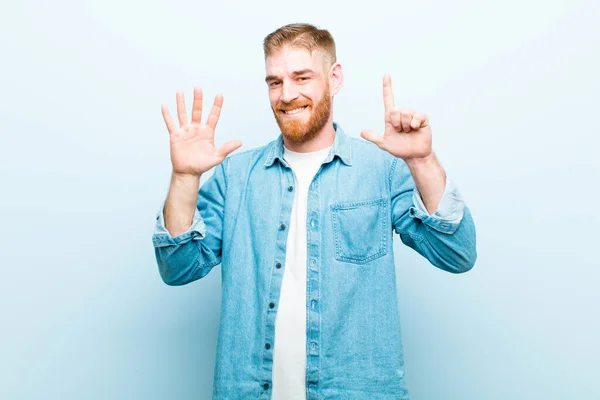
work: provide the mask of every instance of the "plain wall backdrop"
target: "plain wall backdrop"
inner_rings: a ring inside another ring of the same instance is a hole
[[[251,2],[163,1],[25,1],[0,5],[0,207],[2,218],[0,234],[0,399],[207,399],[211,398],[221,294],[219,266],[205,278],[183,287],[169,287],[160,280],[151,241],[156,214],[166,196],[171,171],[168,136],[159,107],[166,102],[174,113],[176,90],[185,90],[189,108],[194,85],[204,88],[206,110],[218,92],[224,93],[224,106],[216,133],[217,146],[231,139],[242,139],[244,150],[266,144],[280,133],[269,108],[262,49],[262,38],[275,29],[290,22],[310,22],[332,32],[345,73],[345,85],[334,100],[334,116],[348,134],[358,137],[362,129],[383,130],[382,76],[387,72],[392,76],[396,104],[428,113],[432,125],[434,148],[447,172],[458,185],[474,215],[478,236],[478,261],[473,271],[457,276],[438,270],[396,238],[398,285],[408,387],[414,399],[598,399],[599,346],[600,218],[598,210],[600,173],[598,114],[600,86],[600,7],[596,1],[355,1]]]

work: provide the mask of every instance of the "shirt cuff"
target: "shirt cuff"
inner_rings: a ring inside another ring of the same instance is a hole
[[[197,208],[195,210],[192,223],[188,230],[173,238],[165,227],[164,216],[164,203],[156,215],[156,222],[152,238],[153,243],[155,247],[163,247],[173,245],[178,245],[183,244],[191,240],[200,240],[205,237],[206,229],[205,224]]]
[[[433,215],[429,215],[418,190],[415,186],[413,193],[413,199],[414,207],[409,208],[409,213],[411,217],[420,219],[429,226],[441,232],[448,233],[453,233],[458,227],[463,217],[465,204],[461,194],[452,180],[446,177],[446,182],[445,189],[437,209]]]

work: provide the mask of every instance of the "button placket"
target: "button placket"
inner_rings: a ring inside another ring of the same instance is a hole
[[[307,345],[306,375],[309,386],[307,393],[307,399],[318,398],[319,360],[320,319],[319,306],[318,302],[320,289],[320,271],[317,267],[320,256],[321,241],[320,222],[322,217],[321,213],[319,194],[317,191],[319,188],[319,179],[320,169],[315,176],[310,186],[307,201],[307,257],[308,261],[307,280],[307,294],[310,301],[307,305],[307,330],[306,337]]]
[[[265,334],[263,337],[263,360],[262,375],[260,383],[265,390],[272,388],[273,364],[273,350],[275,345],[274,341],[276,310],[276,304],[280,295],[282,280],[282,268],[286,258],[287,237],[290,218],[293,205],[294,195],[293,174],[291,170],[286,168],[282,172],[282,194],[279,213],[280,223],[276,232],[276,251],[274,255],[274,264],[275,269],[271,270],[272,277],[269,292],[269,298],[268,305],[266,309],[266,325]],[[265,392],[261,398],[268,398],[271,394]]]

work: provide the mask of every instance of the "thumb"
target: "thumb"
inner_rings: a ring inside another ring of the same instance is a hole
[[[363,130],[361,133],[361,137],[362,137],[366,140],[371,142],[377,145],[379,148],[384,149],[384,137],[371,130]]]
[[[242,146],[242,142],[239,140],[234,140],[226,143],[221,146],[218,151],[219,155],[223,157],[223,159],[227,157],[229,154],[237,149]]]

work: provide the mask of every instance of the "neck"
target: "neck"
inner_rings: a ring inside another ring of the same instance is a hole
[[[319,131],[315,137],[305,142],[297,143],[298,142],[293,142],[286,138],[283,138],[284,146],[288,149],[294,152],[303,153],[318,151],[326,148],[332,146],[335,138],[336,132],[333,125],[333,118],[331,115],[324,127]]]

